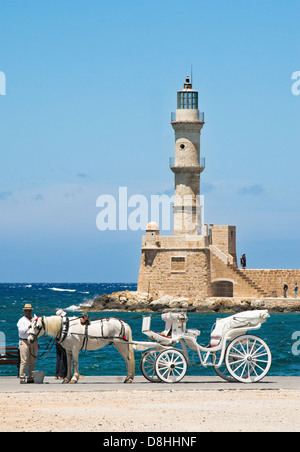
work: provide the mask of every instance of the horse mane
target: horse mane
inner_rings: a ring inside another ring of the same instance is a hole
[[[54,315],[56,316],[44,317],[44,320],[46,331],[47,334],[52,337],[56,337],[61,328],[62,324],[62,318],[59,316],[58,316]]]

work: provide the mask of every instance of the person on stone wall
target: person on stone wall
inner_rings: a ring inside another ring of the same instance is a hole
[[[244,253],[240,258],[241,268],[244,269],[246,268],[246,256]]]
[[[287,294],[288,286],[286,282],[284,282],[283,290],[284,298],[287,298]]]
[[[298,286],[297,282],[296,284],[295,282],[294,289],[294,294],[295,298],[297,298]]]

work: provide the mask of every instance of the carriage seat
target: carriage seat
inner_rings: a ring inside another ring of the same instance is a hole
[[[166,325],[166,326],[165,330],[161,333],[156,332],[151,330],[150,328],[151,320],[151,316],[146,316],[143,318],[142,331],[149,339],[159,342],[163,345],[173,345],[174,343],[174,338],[172,338],[172,328]]]
[[[217,321],[211,333],[211,337],[210,346],[213,347],[218,346],[221,342],[222,339],[227,333],[227,338],[232,340],[237,335],[236,331],[238,330],[240,335],[244,328],[244,333],[249,329],[255,327],[259,328],[267,319],[269,315],[267,310],[255,310],[251,311],[246,311],[223,318],[215,320]],[[232,335],[228,335],[228,334],[232,329]]]
[[[151,330],[147,330],[149,331],[143,331],[144,334],[150,339],[160,343],[160,344],[165,345],[169,345],[171,346],[175,344],[176,342],[176,340],[170,336],[164,336],[163,334],[155,332]]]

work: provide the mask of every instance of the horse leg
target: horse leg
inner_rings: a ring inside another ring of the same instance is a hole
[[[72,377],[72,351],[70,350],[66,350],[67,358],[67,374],[66,378],[61,382],[64,384],[69,383]]]
[[[113,344],[117,349],[120,353],[124,359],[126,363],[127,372],[127,376],[124,381],[124,383],[132,383],[134,378],[135,372],[135,359],[134,354],[133,345],[130,343],[129,344],[124,341],[124,343],[120,342],[116,342]],[[132,332],[130,327],[129,326],[126,332],[126,335],[128,342],[133,342],[132,341]]]
[[[73,363],[74,369],[72,378],[70,382],[71,384],[75,384],[78,382],[79,378],[78,360],[79,358],[79,351],[78,349],[74,350],[74,348],[72,352],[73,359]]]

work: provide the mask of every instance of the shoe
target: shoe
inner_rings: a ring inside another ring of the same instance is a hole
[[[34,383],[34,380],[33,379],[29,379],[28,378],[27,383],[30,384]]]
[[[26,384],[26,379],[20,379],[20,384]]]

